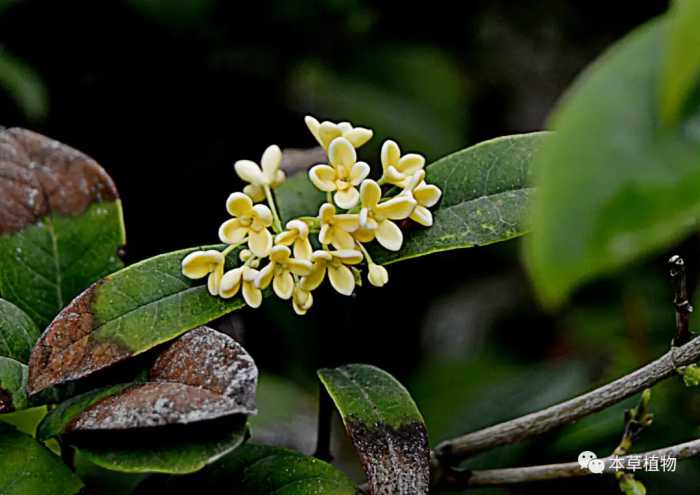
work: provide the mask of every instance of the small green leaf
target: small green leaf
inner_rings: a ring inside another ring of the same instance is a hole
[[[12,358],[26,364],[32,348],[41,333],[36,325],[27,314],[10,302],[0,299],[0,356]]]
[[[627,473],[622,475],[619,481],[619,487],[621,492],[625,495],[646,495],[646,488],[643,483],[635,479],[633,474]]]
[[[25,389],[27,383],[28,373],[27,366],[13,359],[4,357],[0,357],[0,414],[7,413],[24,409],[28,407],[28,401]]]
[[[80,378],[177,337],[187,331],[240,308],[245,304],[240,296],[227,300],[211,296],[205,283],[199,280],[190,280],[181,274],[181,263],[185,256],[196,249],[188,249],[158,256],[130,266],[101,280],[74,299],[49,326],[36,345],[31,355],[28,391],[32,394],[51,386]],[[232,253],[228,261],[235,262],[236,255]]]
[[[0,492],[4,495],[42,495],[46,494],[69,495],[77,493],[82,488],[82,483],[59,458],[30,436],[19,432],[9,425],[0,423]]]
[[[99,466],[109,470],[131,473],[156,473],[185,474],[197,471],[239,447],[248,436],[244,418],[230,417],[223,420],[204,422],[193,425],[175,425],[165,428],[144,428],[122,431],[111,431],[98,434],[80,436],[70,442],[89,460]]]
[[[687,366],[679,368],[678,371],[681,375],[683,379],[684,384],[688,387],[694,387],[700,385],[700,367],[696,364],[692,364]]]
[[[696,0],[674,0],[669,13],[670,21],[670,31],[665,42],[666,47],[659,88],[660,103],[662,122],[669,126],[677,123],[682,113],[683,105],[700,77],[700,52],[697,48],[700,44],[700,3]]]
[[[111,179],[95,161],[80,152],[46,137],[23,129],[14,128],[0,131],[0,295],[26,312],[43,329],[71,299],[100,277],[119,269],[123,265],[117,255],[119,249],[125,242],[121,205],[117,191]]]
[[[368,478],[369,489],[371,494],[394,493],[428,494],[430,473],[428,437],[423,418],[407,390],[391,375],[373,366],[354,364],[332,369],[320,369],[318,375],[341,415],[347,431],[360,457]]]
[[[664,43],[668,30],[668,22],[655,21],[637,30],[616,45],[588,69],[561,103],[551,122],[556,132],[545,144],[536,161],[537,191],[531,212],[532,235],[526,238],[526,254],[530,272],[541,299],[549,306],[560,304],[575,286],[597,275],[614,270],[635,259],[678,240],[684,234],[695,228],[695,220],[700,210],[700,140],[690,132],[679,128],[672,131],[660,130],[655,104]]]
[[[215,463],[208,466],[196,473],[186,476],[152,476],[140,485],[137,494],[159,493],[174,490],[181,492],[192,490],[209,493],[214,493],[225,487],[232,493],[243,495],[306,495],[311,493],[321,495],[353,495],[357,493],[355,485],[341,472],[326,462],[285,449],[262,445],[246,444]]]
[[[535,154],[548,138],[548,133],[541,132],[501,137],[480,143],[440,159],[426,168],[426,182],[438,186],[444,194],[439,204],[432,209],[434,222],[431,228],[415,227],[404,233],[404,244],[399,252],[390,252],[377,246],[372,251],[373,260],[380,263],[389,263],[424,256],[432,253],[486,245],[511,239],[522,235],[528,230],[523,220],[534,189],[529,187],[530,165]]]

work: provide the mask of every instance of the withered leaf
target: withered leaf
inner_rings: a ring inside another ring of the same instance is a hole
[[[0,295],[20,307],[42,328],[77,294],[100,277],[121,267],[117,254],[119,248],[125,241],[121,208],[116,187],[107,173],[91,158],[76,150],[39,134],[23,129],[14,128],[0,130],[0,270],[4,274],[0,281]]]
[[[237,342],[230,337],[207,327],[200,327],[182,336],[161,353],[150,370],[148,382],[127,384],[106,391],[100,395],[90,394],[65,402],[66,406],[60,405],[45,418],[39,428],[43,438],[68,433],[105,430],[124,430],[178,424],[187,424],[234,415],[250,415],[256,412],[255,399],[258,371],[253,359]]]
[[[369,490],[372,495],[412,495],[428,493],[430,472],[428,436],[423,419],[408,391],[391,375],[373,366],[354,364],[331,369],[321,369],[317,374],[340,413],[347,431],[360,457],[368,480]]]

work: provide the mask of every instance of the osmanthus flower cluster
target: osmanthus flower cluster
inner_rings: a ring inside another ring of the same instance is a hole
[[[193,252],[182,260],[182,273],[193,280],[208,277],[208,290],[214,297],[231,298],[240,292],[248,306],[259,307],[262,301],[262,291],[270,286],[280,299],[291,300],[295,311],[302,316],[313,304],[313,291],[327,279],[335,290],[344,295],[350,295],[361,278],[361,266],[366,265],[368,282],[379,288],[388,282],[387,270],[373,261],[364,244],[375,241],[387,250],[399,251],[403,243],[403,234],[397,222],[409,218],[427,228],[434,222],[429,208],[437,203],[441,195],[440,188],[425,182],[425,157],[414,153],[403,153],[396,142],[387,139],[381,150],[382,173],[377,182],[370,178],[370,166],[357,158],[357,150],[372,138],[374,131],[347,123],[320,122],[309,115],[305,120],[312,134],[327,153],[327,163],[313,166],[307,175],[315,187],[326,193],[326,199],[315,216],[293,219],[282,226],[275,203],[274,190],[284,182],[286,174],[281,170],[282,152],[278,146],[272,145],[265,150],[259,164],[249,160],[235,162],[235,171],[246,184],[242,192],[232,192],[225,205],[230,217],[219,229],[219,239],[228,245],[223,251],[211,250]],[[225,259],[240,246],[238,267],[225,272]]]

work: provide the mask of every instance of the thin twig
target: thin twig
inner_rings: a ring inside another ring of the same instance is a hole
[[[317,458],[330,463],[333,459],[331,451],[331,425],[333,409],[333,405],[330,398],[321,385],[319,401],[319,414],[318,421],[317,444],[316,449],[313,455]]]
[[[658,359],[627,375],[587,393],[548,408],[499,424],[440,443],[435,449],[436,457],[442,464],[455,465],[460,461],[477,453],[503,445],[515,443],[534,436],[542,434],[560,426],[568,424],[586,416],[611,406],[637,393],[674,374],[677,366],[689,365],[700,359],[700,337],[695,337],[685,345],[674,348]]]
[[[674,255],[669,259],[670,275],[674,288],[674,298],[673,302],[676,314],[676,326],[677,332],[673,342],[673,346],[679,346],[689,342],[691,335],[689,329],[689,319],[690,313],[694,310],[689,301],[687,287],[685,262],[680,256]]]
[[[471,472],[461,480],[462,484],[442,485],[451,488],[459,488],[508,485],[534,481],[538,481],[594,475],[590,470],[581,468],[578,462],[532,466],[500,469],[476,470]],[[695,456],[700,454],[700,438],[688,442],[642,453],[620,457],[622,463],[626,465],[630,457],[639,458],[655,456],[659,458],[665,457],[680,460]],[[613,456],[601,459],[605,462],[605,473],[615,473],[611,460]]]

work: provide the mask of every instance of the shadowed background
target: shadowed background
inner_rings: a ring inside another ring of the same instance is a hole
[[[125,206],[128,263],[174,249],[215,242],[218,225],[226,218],[224,201],[239,186],[231,165],[238,158],[258,159],[267,144],[303,148],[315,144],[303,123],[305,113],[374,128],[376,138],[362,149],[363,158],[378,167],[378,150],[384,137],[396,138],[405,150],[422,152],[431,160],[481,140],[505,134],[543,129],[546,117],[569,84],[603,50],[634,27],[667,9],[667,1],[644,1],[631,8],[609,2],[495,1],[408,3],[353,0],[238,2],[183,0],[77,1],[0,0],[0,125],[30,127],[79,149],[98,160],[115,179]],[[544,314],[535,302],[515,241],[493,247],[447,253],[390,267],[390,284],[382,290],[364,286],[348,299],[323,289],[307,318],[296,317],[286,303],[268,300],[259,311],[247,310],[218,324],[241,338],[262,369],[257,439],[310,451],[314,445],[315,368],[350,362],[372,362],[395,374],[408,386],[426,417],[433,442],[545,406],[622,374],[664,352],[673,333],[673,311],[663,254],[579,291],[571,304],[555,315]],[[573,460],[581,450],[612,451],[622,432],[624,405],[538,439],[478,456],[468,466],[493,467]],[[639,448],[665,445],[696,436],[700,409],[697,393],[674,382],[655,388],[656,425],[644,433]],[[617,493],[614,480],[607,478],[546,483],[485,493],[585,493]],[[640,476],[652,493],[688,493],[700,480],[697,461],[685,461],[676,474]],[[693,237],[679,246],[695,276],[698,242]],[[340,460],[357,476],[358,470],[339,435]]]

